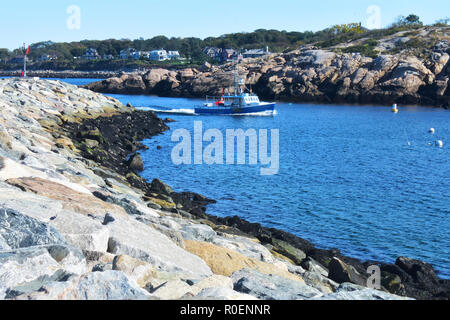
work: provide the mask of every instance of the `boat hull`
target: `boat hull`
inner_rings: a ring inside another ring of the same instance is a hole
[[[268,103],[268,104],[253,106],[247,106],[238,108],[228,107],[201,107],[195,108],[195,114],[223,115],[240,115],[256,113],[267,112],[274,112],[276,103]]]

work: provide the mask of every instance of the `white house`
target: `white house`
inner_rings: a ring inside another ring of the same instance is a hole
[[[43,54],[45,55],[43,55],[37,59],[39,60],[37,61],[44,62],[54,60],[58,59],[59,58],[55,55]]]
[[[167,54],[167,58],[171,60],[176,60],[181,58],[179,57],[181,57],[179,52],[177,51],[168,51]]]
[[[100,59],[100,56],[96,49],[90,48],[88,49],[87,49],[85,54],[83,59],[92,60]]]
[[[214,59],[220,60],[221,53],[221,49],[220,48],[212,47],[208,47],[204,48],[203,52],[210,57]]]
[[[168,55],[166,50],[152,50],[149,55],[149,59],[155,61],[163,61],[168,59]]]
[[[146,51],[139,51],[139,56],[138,60],[140,58],[146,59],[150,59],[150,52]]]
[[[133,58],[137,52],[136,49],[132,48],[128,48],[120,51],[120,59],[124,59],[124,60]]]
[[[253,49],[245,51],[242,55],[243,55],[243,58],[255,58],[264,56],[270,54],[268,46],[263,49]]]

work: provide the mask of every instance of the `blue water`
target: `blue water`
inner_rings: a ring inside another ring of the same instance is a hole
[[[220,216],[237,215],[252,222],[257,222],[291,232],[322,248],[338,248],[346,255],[366,260],[371,259],[393,263],[398,256],[407,256],[431,263],[443,278],[450,278],[450,194],[450,111],[418,107],[400,108],[400,114],[392,114],[388,106],[341,106],[279,103],[277,116],[271,117],[198,116],[174,113],[160,116],[175,119],[169,132],[144,142],[151,148],[142,152],[145,168],[143,175],[146,179],[160,178],[179,191],[194,191],[217,200],[217,204],[208,206],[208,213]],[[225,136],[225,129],[280,129],[280,170],[276,176],[260,176],[260,166],[242,165],[173,165],[170,152],[177,143],[170,140],[175,129],[186,129],[193,134],[193,121],[202,121],[204,131],[210,128],[218,128]],[[135,106],[190,112],[195,104],[200,104],[203,100],[141,96],[111,95],[124,103],[130,103]],[[427,145],[437,139],[443,140],[444,148]],[[437,129],[435,136],[428,133],[430,127]],[[78,79],[71,82],[78,85]]]

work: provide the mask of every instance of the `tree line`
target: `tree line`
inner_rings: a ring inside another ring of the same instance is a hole
[[[63,61],[70,61],[77,57],[83,56],[88,48],[93,48],[97,50],[100,56],[109,55],[118,57],[122,49],[133,48],[140,51],[149,51],[159,49],[164,49],[174,51],[179,51],[182,56],[194,62],[201,63],[210,60],[203,52],[205,47],[232,48],[238,51],[243,51],[247,49],[263,48],[268,46],[272,52],[286,52],[304,45],[312,44],[324,48],[343,42],[365,37],[379,38],[403,30],[418,28],[423,25],[418,16],[413,14],[406,17],[400,17],[391,25],[385,29],[375,30],[368,30],[362,27],[360,22],[333,26],[317,32],[308,31],[302,32],[295,32],[260,29],[247,33],[242,32],[223,35],[219,37],[210,37],[203,39],[193,37],[183,38],[157,36],[150,39],[141,39],[132,40],[128,39],[86,40],[75,42],[56,43],[49,41],[35,43],[30,46],[30,59],[36,60],[43,55],[52,55]],[[4,61],[15,56],[23,54],[23,50],[20,48],[15,50],[0,49],[0,60]],[[437,21],[435,25],[448,25],[449,18]]]

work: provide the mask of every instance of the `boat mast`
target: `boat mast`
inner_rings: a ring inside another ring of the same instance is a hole
[[[237,96],[238,94],[238,60],[236,60],[234,75],[234,95]]]
[[[26,77],[27,77],[27,65],[26,67],[27,61],[27,57],[29,53],[29,45],[27,48],[24,42],[24,48],[23,46],[24,54],[24,64],[23,75],[21,76]]]

